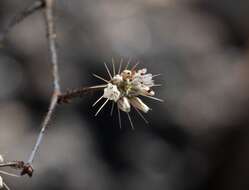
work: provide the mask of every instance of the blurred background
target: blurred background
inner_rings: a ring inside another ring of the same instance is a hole
[[[35,172],[32,180],[27,177],[16,179],[4,177],[7,184],[13,189],[61,190],[65,189],[82,190],[205,190],[245,190],[249,188],[248,178],[249,174],[249,127],[249,1],[241,0],[109,0],[102,1],[93,0],[57,0],[56,17],[61,84],[64,90],[82,86],[91,86],[102,82],[93,78],[92,73],[107,76],[103,64],[104,60],[110,64],[112,56],[118,63],[122,56],[126,61],[130,57],[141,62],[140,68],[146,67],[153,74],[162,73],[155,81],[164,85],[160,88],[156,87],[156,96],[166,101],[162,103],[143,99],[152,109],[145,117],[151,122],[147,126],[135,112],[131,113],[135,128],[133,132],[125,114],[122,115],[123,128],[119,130],[117,113],[110,117],[110,103],[97,117],[93,117],[97,109],[90,106],[102,93],[90,94],[67,105],[62,105],[57,109],[34,163]],[[40,129],[40,124],[47,110],[52,90],[51,66],[48,52],[43,12],[41,11],[32,15],[13,28],[1,45],[0,51],[0,153],[8,160],[27,160]],[[34,0],[0,0],[0,32],[4,29],[13,17]]]

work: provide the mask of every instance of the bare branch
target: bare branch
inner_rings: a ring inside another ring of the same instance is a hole
[[[59,94],[55,93],[54,94],[52,97],[48,112],[47,113],[44,120],[42,124],[42,128],[39,134],[33,149],[30,155],[29,159],[27,163],[30,165],[32,164],[35,156],[38,150],[44,136],[45,132],[47,128],[53,113],[55,110],[57,103],[58,99],[58,95]]]
[[[50,53],[51,57],[51,61],[53,68],[53,73],[54,91],[57,91],[55,92],[60,93],[59,77],[58,68],[58,57],[56,45],[56,35],[54,19],[53,11],[55,3],[55,0],[45,0],[46,3],[45,8],[45,18],[47,27],[47,31],[49,46]]]
[[[97,88],[87,87],[83,87],[81,88],[74,89],[72,90],[68,90],[67,92],[60,94],[59,98],[58,99],[58,104],[69,103],[70,103],[72,99],[79,98],[86,94],[90,93],[100,90],[104,89],[102,88],[104,87]]]
[[[22,161],[11,161],[9,162],[1,163],[0,166],[0,168],[5,167],[10,167],[19,169],[23,168],[24,164],[24,162]]]
[[[33,169],[31,165],[28,165],[26,164],[22,161],[8,161],[10,162],[5,162],[0,164],[0,168],[4,168],[8,167],[18,170],[22,170],[21,175],[27,174],[28,175],[31,177],[33,173]],[[2,171],[0,171],[0,173],[5,174],[10,176],[19,177],[20,175],[13,174],[8,172]]]
[[[26,18],[31,15],[38,10],[39,10],[43,8],[45,4],[43,0],[38,0],[36,1],[32,4],[28,6],[27,7],[25,10],[20,13],[15,16],[10,22],[3,32],[1,33],[0,37],[0,41],[4,40],[4,39],[11,29],[16,25],[22,21]]]
[[[55,4],[55,0],[44,0],[45,4],[45,20],[47,27],[47,35],[49,47],[49,52],[50,52],[52,68],[53,78],[53,94],[51,98],[49,109],[42,124],[42,128],[39,134],[35,144],[28,160],[27,164],[25,164],[24,168],[22,171],[21,175],[29,174],[31,177],[33,172],[32,164],[37,153],[40,145],[42,141],[46,130],[57,105],[59,95],[61,94],[59,81],[58,64],[58,58],[56,46],[56,35],[54,19],[53,10]]]

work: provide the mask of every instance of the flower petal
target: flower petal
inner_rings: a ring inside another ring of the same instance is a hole
[[[117,102],[118,108],[123,111],[126,112],[130,112],[130,108],[131,108],[128,98],[124,97],[120,98]]]
[[[117,86],[110,83],[109,82],[107,86],[104,90],[104,92],[103,97],[106,98],[107,98],[116,102],[120,97],[120,92],[117,87]]]
[[[136,108],[144,112],[145,113],[147,113],[150,109],[147,105],[143,103],[141,99],[137,97],[134,97],[129,99],[131,105]]]

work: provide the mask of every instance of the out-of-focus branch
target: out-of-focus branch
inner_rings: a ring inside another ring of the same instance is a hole
[[[44,0],[38,0],[34,2],[31,5],[27,6],[27,8],[23,11],[15,16],[10,22],[4,30],[0,35],[0,41],[4,40],[4,39],[10,30],[16,25],[22,21],[26,18],[31,15],[38,10],[42,9],[44,6],[45,5]]]

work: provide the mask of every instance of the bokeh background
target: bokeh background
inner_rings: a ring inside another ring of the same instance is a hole
[[[35,172],[32,180],[27,177],[15,179],[4,176],[6,183],[13,189],[61,190],[65,189],[82,190],[194,190],[245,190],[249,188],[249,148],[249,62],[249,1],[243,0],[99,0],[57,0],[56,19],[61,83],[63,90],[84,86],[99,84],[102,82],[93,78],[92,73],[107,76],[103,64],[104,60],[110,64],[112,56],[118,62],[122,56],[126,60],[130,57],[141,62],[140,67],[146,67],[152,74],[162,73],[156,80],[164,86],[156,89],[157,97],[163,98],[166,102],[162,103],[143,99],[153,110],[145,116],[151,122],[147,126],[136,113],[131,114],[136,129],[132,131],[126,115],[122,115],[123,129],[119,130],[117,114],[110,118],[110,103],[96,118],[94,115],[97,109],[90,106],[102,93],[88,95],[69,104],[60,106],[54,116],[34,163]],[[27,160],[40,129],[40,124],[47,110],[52,90],[51,68],[49,59],[43,13],[41,10],[13,28],[1,45],[0,51],[0,153],[8,160]],[[4,30],[12,18],[30,4],[33,0],[0,0],[0,31]]]

